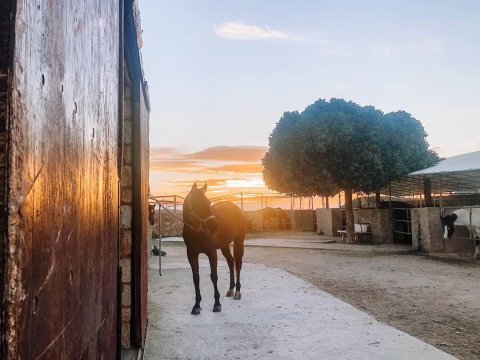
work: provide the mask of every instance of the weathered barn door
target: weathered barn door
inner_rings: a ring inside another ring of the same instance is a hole
[[[8,358],[37,359],[115,358],[116,350],[118,242],[118,173],[117,168],[119,40],[118,0],[87,0],[83,1],[15,1],[13,61],[10,65],[9,131],[8,255],[6,300],[8,319]]]
[[[10,45],[11,41],[11,17],[13,10],[11,1],[2,1],[0,4],[0,310],[0,359],[6,358],[7,350],[6,332],[7,320],[5,308],[4,294],[6,275],[7,244],[7,216],[6,212],[7,206],[7,195],[8,147],[8,129],[7,125],[8,113],[8,70],[11,57]]]

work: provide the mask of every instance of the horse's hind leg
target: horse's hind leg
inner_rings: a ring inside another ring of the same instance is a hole
[[[237,275],[236,282],[236,289],[234,297],[235,300],[239,300],[241,299],[241,295],[240,291],[241,287],[240,276],[242,265],[244,250],[243,239],[240,241],[235,241],[234,246],[234,257],[235,261],[236,277]]]
[[[480,256],[480,239],[478,236],[475,240],[475,248],[474,259],[478,259]]]
[[[215,301],[213,309],[213,312],[221,312],[221,305],[219,300],[220,296],[217,285],[218,280],[217,267],[217,249],[213,249],[209,251],[207,255],[209,259],[211,271],[211,275],[210,275],[214,288],[214,297]]]
[[[187,249],[187,257],[189,261],[192,270],[193,280],[195,288],[195,295],[196,293],[195,304],[191,313],[192,315],[196,315],[200,314],[201,310],[200,303],[202,299],[200,292],[199,283],[200,278],[199,273],[199,268],[198,253],[192,252]]]
[[[234,294],[235,281],[234,276],[234,260],[230,250],[230,246],[228,244],[227,246],[221,249],[222,253],[226,259],[229,268],[230,276],[230,282],[229,289],[226,295],[228,297],[232,297]]]

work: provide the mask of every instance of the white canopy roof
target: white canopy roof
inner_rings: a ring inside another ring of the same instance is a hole
[[[431,180],[432,188],[432,192],[436,193],[459,192],[480,192],[480,151],[477,151],[448,158],[440,161],[439,163],[432,167],[410,173],[404,181],[391,183],[391,191],[393,196],[405,196],[423,193],[423,178],[427,177]]]

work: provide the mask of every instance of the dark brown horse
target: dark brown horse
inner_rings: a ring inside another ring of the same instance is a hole
[[[155,225],[155,205],[157,204],[148,204],[148,219],[151,226]]]
[[[210,202],[205,195],[207,184],[198,190],[196,182],[184,200],[183,209],[183,236],[187,249],[187,255],[192,271],[196,297],[194,306],[191,313],[195,315],[199,315],[201,310],[200,303],[202,298],[200,293],[199,280],[199,254],[203,253],[208,256],[211,270],[211,280],[213,284],[215,301],[213,311],[221,312],[220,296],[217,286],[218,277],[217,272],[217,248],[221,250],[227,261],[230,273],[230,286],[226,296],[229,297],[234,296],[235,301],[241,298],[240,287],[241,289],[240,276],[244,251],[244,241],[246,233],[246,221],[242,209],[230,202],[221,202],[211,206]],[[229,244],[233,242],[234,255],[232,256]],[[234,274],[234,263],[236,271],[236,284]]]

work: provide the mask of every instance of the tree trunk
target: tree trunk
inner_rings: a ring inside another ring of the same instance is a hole
[[[354,241],[354,219],[352,201],[352,190],[350,189],[346,189],[345,192],[345,204],[346,218],[347,228],[346,239],[347,243],[353,243]]]
[[[329,198],[330,197],[326,196],[326,201],[325,202],[327,210],[329,207]]]
[[[432,194],[432,190],[431,181],[429,178],[425,177],[424,177],[424,191],[425,207],[433,207],[433,202],[431,192]]]
[[[375,191],[376,208],[376,209],[380,209],[381,207],[381,200],[380,191],[378,190]]]

